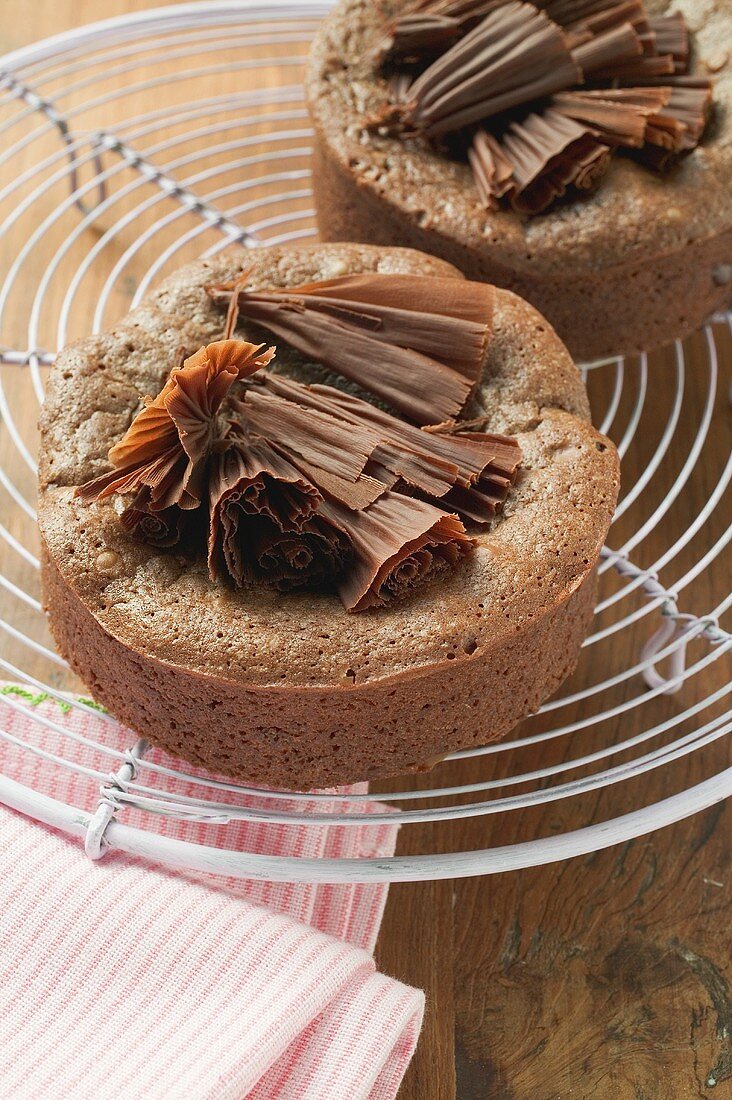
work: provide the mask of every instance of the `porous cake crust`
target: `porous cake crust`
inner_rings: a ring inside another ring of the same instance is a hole
[[[478,539],[479,547],[463,565],[392,608],[348,615],[335,595],[313,592],[277,593],[262,589],[235,591],[209,580],[205,561],[155,549],[124,534],[112,499],[85,506],[74,495],[74,487],[107,470],[106,450],[123,435],[146,393],[157,393],[181,344],[190,353],[221,334],[222,316],[205,293],[204,284],[231,279],[253,264],[252,280],[261,285],[292,286],[309,280],[365,271],[460,275],[440,261],[408,250],[332,244],[238,252],[192,264],[173,275],[113,329],[63,350],[52,373],[42,417],[39,517],[42,537],[44,598],[59,649],[101,703],[130,727],[177,756],[240,779],[302,789],[415,770],[449,751],[498,738],[554,691],[573,668],[592,613],[597,558],[612,515],[618,487],[618,464],[613,446],[589,425],[586,393],[566,350],[538,312],[509,292],[497,292],[493,332],[480,385],[467,415],[488,414],[492,429],[518,436],[524,462],[502,515]],[[299,377],[312,377],[315,371],[281,348],[277,359]],[[241,336],[258,340],[261,334],[242,324]]]
[[[488,211],[481,206],[468,163],[445,157],[419,144],[366,131],[364,120],[378,112],[385,100],[385,85],[369,57],[384,31],[380,5],[368,0],[342,0],[324,23],[313,45],[307,90],[314,131],[314,187],[320,234],[323,240],[349,240],[410,246],[434,254],[459,267],[467,277],[506,287],[529,300],[546,316],[577,359],[583,361],[652,348],[694,330],[715,311],[732,303],[732,50],[732,0],[645,0],[650,13],[681,9],[695,35],[694,67],[705,76],[714,75],[715,116],[703,144],[667,176],[660,176],[623,157],[616,157],[597,192],[525,221],[510,210]]]

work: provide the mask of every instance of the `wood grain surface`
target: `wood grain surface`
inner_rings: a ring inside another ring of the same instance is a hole
[[[421,1043],[400,1094],[402,1100],[715,1100],[732,1095],[732,998],[730,990],[730,807],[721,806],[623,846],[545,867],[460,881],[393,886],[376,956],[384,971],[427,990],[428,1007]],[[631,556],[645,568],[674,546],[712,495],[732,445],[727,391],[732,353],[729,333],[720,325],[717,336],[725,384],[718,386],[708,438],[683,491],[673,498],[708,399],[708,348],[701,334],[689,340],[682,415],[663,464],[613,530],[610,545],[619,547],[657,507],[667,507],[661,521],[639,541]],[[401,853],[481,849],[569,831],[657,801],[713,774],[729,762],[729,739],[621,784],[535,805],[523,811],[470,817],[447,825],[411,824],[402,828]],[[588,698],[532,720],[520,731],[536,733],[559,721],[579,728],[533,747],[451,764],[409,782],[417,788],[504,778],[537,767],[554,766],[626,739],[679,715],[730,680],[730,662],[725,656],[689,679],[679,694],[646,700],[637,676],[605,691],[602,707],[620,707],[617,716],[593,724],[597,703]],[[154,6],[141,0],[1,0],[0,48],[3,52],[80,23]],[[672,409],[675,391],[673,354],[668,348],[650,359],[642,421],[622,465],[625,490],[634,485],[657,446]],[[651,615],[586,651],[566,691],[576,692],[635,664],[659,617]],[[728,495],[660,573],[662,583],[672,587],[722,538],[732,519]],[[718,605],[730,587],[729,558],[719,557],[682,589],[680,607],[701,615]],[[5,371],[6,392],[24,439],[33,447],[37,408],[23,399],[28,379]],[[98,227],[81,235],[48,290],[49,311],[55,314],[67,288],[68,274],[99,237]],[[629,363],[612,434],[620,439],[631,421],[641,370]],[[0,432],[0,465],[11,465],[19,488],[32,496],[32,477],[15,458],[16,446],[4,428]],[[607,409],[616,375],[604,367],[590,373],[590,393],[595,410]],[[38,616],[0,592],[0,610],[21,630],[35,631]],[[27,225],[0,241],[0,277],[4,278],[28,235]],[[673,728],[669,741],[724,712],[724,698]],[[123,315],[137,283],[132,275],[115,285],[109,314]],[[73,336],[88,330],[94,305],[94,286],[70,318]],[[36,583],[31,566],[13,554],[6,571],[15,584],[33,590]],[[47,662],[4,640],[2,650],[28,670],[47,671]],[[27,333],[9,311],[0,343],[25,348]],[[33,526],[13,508],[6,525],[25,545],[33,545]],[[257,87],[281,84],[282,73],[262,67],[256,71]],[[35,294],[33,267],[27,264],[19,279],[19,295]],[[604,628],[629,610],[624,601],[603,613],[596,625]],[[702,660],[711,647],[703,640],[689,647],[689,661]],[[65,233],[51,227],[47,242],[49,256]],[[193,256],[214,238],[195,240],[180,260]],[[115,103],[106,106],[104,125],[115,126]],[[143,272],[159,241],[138,257]],[[637,750],[608,760],[607,767],[640,754]],[[604,597],[618,588],[609,575],[602,588]],[[150,98],[139,92],[138,109],[150,108]],[[598,770],[603,764],[570,772],[570,777]],[[59,200],[50,190],[47,210]],[[404,789],[404,780],[384,788]],[[643,606],[637,592],[630,605]]]

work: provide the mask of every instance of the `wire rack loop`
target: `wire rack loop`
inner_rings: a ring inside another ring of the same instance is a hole
[[[128,791],[130,783],[137,777],[139,762],[149,748],[149,742],[141,737],[132,747],[125,751],[125,760],[117,772],[110,773],[107,783],[100,787],[100,801],[96,812],[86,827],[84,843],[86,855],[92,860],[99,860],[109,848],[105,838],[105,833],[110,823],[123,804],[120,800],[120,796]]]

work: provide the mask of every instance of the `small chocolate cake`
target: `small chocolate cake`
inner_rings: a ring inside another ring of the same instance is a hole
[[[449,261],[470,278],[508,288],[531,302],[546,316],[577,360],[585,361],[652,348],[691,331],[732,300],[732,4],[727,0],[652,0],[620,4],[615,0],[442,0],[341,0],[322,26],[313,45],[307,90],[314,131],[314,190],[321,238],[415,247]]]
[[[98,701],[134,730],[179,757],[242,780],[302,790],[421,769],[446,753],[499,738],[554,691],[572,670],[592,616],[597,558],[612,517],[618,486],[618,461],[613,445],[590,426],[584,385],[563,344],[535,309],[508,291],[472,285],[445,262],[405,249],[331,244],[240,251],[192,264],[167,279],[117,326],[65,348],[53,369],[42,414],[39,504],[45,602],[58,648]],[[396,287],[442,279],[442,302],[476,302],[478,324],[447,321],[449,331],[476,333],[477,377],[465,385],[458,417],[422,430],[434,411],[456,401],[448,386],[440,397],[424,356],[425,383],[392,398],[406,407],[398,421],[375,392],[382,356],[367,361],[366,387],[333,375],[341,360],[326,350],[328,326],[355,318],[354,339],[390,337],[382,358],[398,364],[409,345],[426,345],[425,327],[398,336],[406,314],[394,305],[375,316],[367,295],[396,276]],[[382,564],[391,551],[358,542],[358,524],[380,509],[384,539],[392,538],[387,501],[401,514],[439,514],[428,538],[411,539],[390,573]],[[495,448],[496,462],[458,485],[451,462],[431,464],[456,484],[434,509],[423,477],[435,448]],[[315,302],[310,321],[326,316],[322,358],[306,352],[298,328],[316,296],[334,287],[362,297],[357,310]],[[346,469],[325,474],[313,442],[330,415],[321,406],[350,419],[339,454]],[[247,435],[252,426],[271,443],[269,497],[247,498],[240,470],[262,446]],[[291,540],[273,573],[272,539],[258,558],[254,552],[276,513]],[[209,431],[222,377],[234,395],[224,442]],[[292,579],[324,538],[324,567],[301,586]],[[237,542],[231,528],[258,507],[253,534]],[[401,440],[400,477],[389,476],[397,446],[373,445],[372,427],[379,439]],[[366,499],[339,504],[348,477]],[[485,500],[491,519],[471,524],[470,508]],[[349,475],[348,464],[360,448],[371,457]],[[296,440],[302,424],[313,424],[312,439]],[[145,465],[129,458],[141,450],[154,457]],[[308,518],[286,527],[298,506]],[[287,480],[287,462],[300,468]]]

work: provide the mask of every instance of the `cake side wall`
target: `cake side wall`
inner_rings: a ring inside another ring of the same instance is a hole
[[[395,205],[368,180],[362,178],[344,164],[320,126],[316,111],[312,111],[315,133],[313,147],[313,188],[320,238],[327,242],[348,240],[363,243],[406,246],[428,252],[458,267],[467,278],[491,282],[519,294],[545,315],[577,360],[583,361],[646,350],[697,330],[711,314],[732,304],[732,230],[715,237],[691,241],[680,251],[669,256],[634,257],[631,263],[604,266],[595,278],[584,273],[578,277],[539,279],[501,265],[488,240],[471,245],[456,236],[448,236],[427,225],[421,226],[413,213]]]
[[[43,596],[56,644],[73,669],[115,717],[163,749],[190,762],[239,779],[290,789],[321,787],[424,769],[424,763],[458,749],[479,745],[499,738],[555,691],[574,668],[593,613],[596,588],[595,569],[567,599],[538,620],[527,623],[509,642],[426,670],[423,674],[334,691],[300,688],[246,688],[229,681],[187,673],[128,648],[106,633],[65,581],[44,546],[42,556]]]

